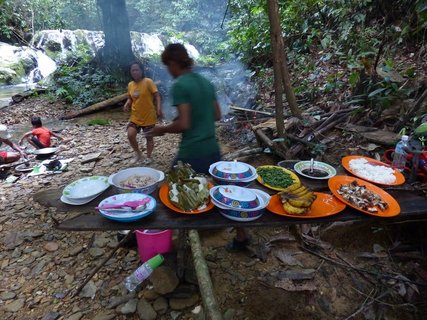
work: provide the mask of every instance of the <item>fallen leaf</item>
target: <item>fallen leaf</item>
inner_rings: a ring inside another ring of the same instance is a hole
[[[294,270],[280,271],[270,274],[280,280],[284,279],[299,280],[304,280],[313,279],[315,274],[316,270],[312,269],[304,269],[300,270]]]
[[[288,252],[284,250],[279,250],[281,251],[276,252],[275,256],[282,262],[285,264],[292,266],[298,265],[299,266],[303,267],[303,265],[300,261],[293,257],[293,255]]]
[[[363,258],[380,259],[387,258],[387,253],[383,252],[375,253],[367,252],[363,252],[359,254],[356,256]]]
[[[285,279],[278,281],[275,283],[275,287],[283,289],[287,291],[314,291],[318,289],[313,281],[304,281],[296,283],[289,279]]]

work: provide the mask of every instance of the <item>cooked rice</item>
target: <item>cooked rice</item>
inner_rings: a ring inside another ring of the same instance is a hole
[[[370,164],[369,161],[363,158],[359,158],[357,159],[353,159],[349,161],[349,166],[353,173],[362,178],[375,182],[385,184],[390,184],[396,182],[396,177],[394,173],[394,169],[382,165]]]

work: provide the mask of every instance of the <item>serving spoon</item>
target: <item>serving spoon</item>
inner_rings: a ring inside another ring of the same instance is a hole
[[[140,205],[135,208],[134,209],[130,207],[115,208],[101,209],[99,209],[108,212],[119,212],[132,213],[141,212],[145,210],[147,206],[145,205]]]
[[[152,200],[148,197],[145,198],[140,200],[131,201],[127,201],[121,204],[114,204],[102,206],[95,207],[95,209],[105,210],[106,209],[112,209],[125,208],[127,207],[134,210],[138,207],[144,205],[144,206]]]
[[[310,173],[313,173],[314,169],[314,158],[311,158],[310,163]]]

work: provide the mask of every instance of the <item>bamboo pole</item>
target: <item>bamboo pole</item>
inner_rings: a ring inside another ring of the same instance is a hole
[[[223,320],[222,315],[220,311],[214,294],[212,282],[210,277],[208,268],[205,259],[203,255],[199,234],[196,230],[190,230],[188,234],[192,251],[195,269],[202,298],[204,306],[205,306],[208,318],[212,320]]]

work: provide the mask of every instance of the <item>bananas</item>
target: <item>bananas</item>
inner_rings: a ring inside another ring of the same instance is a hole
[[[287,213],[296,215],[300,215],[306,213],[309,209],[317,197],[313,192],[309,190],[306,186],[299,184],[299,186],[290,190],[277,193],[279,194],[284,209]]]
[[[298,181],[294,183],[290,185],[290,186],[283,189],[282,192],[294,192],[292,191],[296,190],[301,187],[301,183],[302,182]]]

